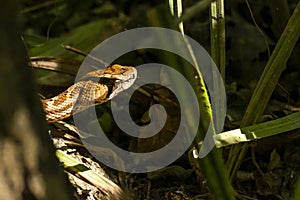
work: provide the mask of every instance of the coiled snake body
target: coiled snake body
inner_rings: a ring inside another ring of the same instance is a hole
[[[46,116],[46,120],[49,122],[55,122],[69,117],[89,107],[101,104],[111,99],[124,90],[125,90],[132,86],[137,77],[137,71],[134,67],[124,66],[119,65],[115,64],[115,65],[110,66],[103,70],[98,70],[90,72],[83,76],[80,81],[76,83],[71,86],[66,90],[60,94],[49,99],[41,99],[42,103]]]

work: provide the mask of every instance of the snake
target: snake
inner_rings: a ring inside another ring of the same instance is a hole
[[[123,66],[118,64],[114,64],[104,69],[101,69],[89,72],[80,78],[78,82],[75,83],[69,87],[64,91],[56,96],[46,99],[41,99],[42,104],[45,114],[47,122],[51,123],[63,120],[69,117],[90,107],[102,104],[110,100],[116,96],[123,91],[131,87],[134,83],[137,77],[137,71],[134,67],[128,66]]]

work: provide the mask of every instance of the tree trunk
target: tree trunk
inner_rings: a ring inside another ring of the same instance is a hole
[[[21,1],[17,0],[12,0],[4,2],[0,7],[0,109],[0,199],[72,199],[74,198],[72,189],[63,170],[59,165],[54,153],[54,148],[45,127],[47,126],[37,94],[34,86],[33,77],[27,65],[27,58],[25,49],[21,39],[20,16],[19,17]]]

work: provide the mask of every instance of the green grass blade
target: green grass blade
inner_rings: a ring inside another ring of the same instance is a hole
[[[216,135],[214,138],[216,142],[216,147],[219,148],[226,146],[243,142],[247,142],[272,136],[300,128],[300,112],[297,112],[281,118],[274,120],[254,125],[238,129],[233,130]]]
[[[225,83],[225,67],[226,63],[225,50],[226,52],[225,45],[225,20],[224,5],[224,1],[222,0],[216,0],[218,1],[213,1],[211,4],[210,10],[211,16],[211,24],[210,28],[211,34],[211,55],[215,63],[218,67],[220,71],[222,79]]]
[[[213,195],[215,199],[223,199],[225,200],[234,199],[234,193],[228,178],[222,158],[220,150],[214,148],[207,156],[201,159],[196,159],[190,156],[190,161],[192,166],[201,166],[201,170],[207,179],[210,188]],[[206,134],[210,134],[214,135],[216,134],[213,126],[209,126],[212,124],[212,112],[208,94],[205,85],[204,80],[198,66],[196,59],[193,59],[195,63],[193,63],[197,70],[199,79],[195,79],[192,71],[184,70],[183,74],[187,77],[194,87],[198,92],[197,96],[201,115],[200,122],[200,126],[195,140],[197,145],[201,143]],[[190,45],[186,39],[185,41],[186,47],[188,48],[192,58],[196,58],[195,57],[194,53]],[[219,56],[215,58],[219,60]],[[206,132],[211,131],[211,134]],[[217,83],[213,85],[220,85]],[[173,9],[177,9],[174,6]],[[219,102],[214,102],[215,104]],[[206,3],[209,1],[205,1]],[[176,13],[175,11],[172,13]],[[183,33],[183,29],[181,32]]]
[[[67,154],[60,150],[56,150],[56,155],[60,162],[63,163],[64,169],[75,176],[79,177],[79,178],[84,180],[98,188],[108,196],[115,200],[116,197],[120,197],[124,195],[122,189],[116,184],[110,180],[105,177],[98,174],[94,172],[89,168],[82,163],[75,159],[71,156]]]
[[[247,108],[240,127],[243,127],[254,124],[257,122],[263,113],[270,98],[276,85],[283,70],[285,69],[287,61],[299,37],[300,33],[300,3],[299,1],[283,32],[273,51],[271,56],[256,87],[249,104]],[[243,145],[239,145],[235,146],[231,149],[227,163],[228,171],[229,169],[231,180],[234,176],[241,163],[246,153],[248,148],[247,144]]]
[[[271,55],[270,59],[267,64],[261,76],[253,94],[242,121],[242,126],[253,124],[257,122],[263,113],[279,79],[282,72],[285,68],[290,55],[300,35],[300,2],[299,2],[287,24],[279,40],[276,45],[274,50]]]
[[[298,200],[300,196],[300,178],[299,176],[298,181],[296,185],[296,187],[294,193],[293,200]]]

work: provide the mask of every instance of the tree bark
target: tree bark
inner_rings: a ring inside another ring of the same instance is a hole
[[[21,25],[19,17],[21,0],[11,0],[4,3],[0,6],[0,101],[0,199],[74,199],[73,192],[71,187],[63,170],[59,165],[54,153],[54,148],[47,132],[45,119],[42,110],[34,85],[33,78],[27,65],[27,58],[25,49],[21,39]]]

